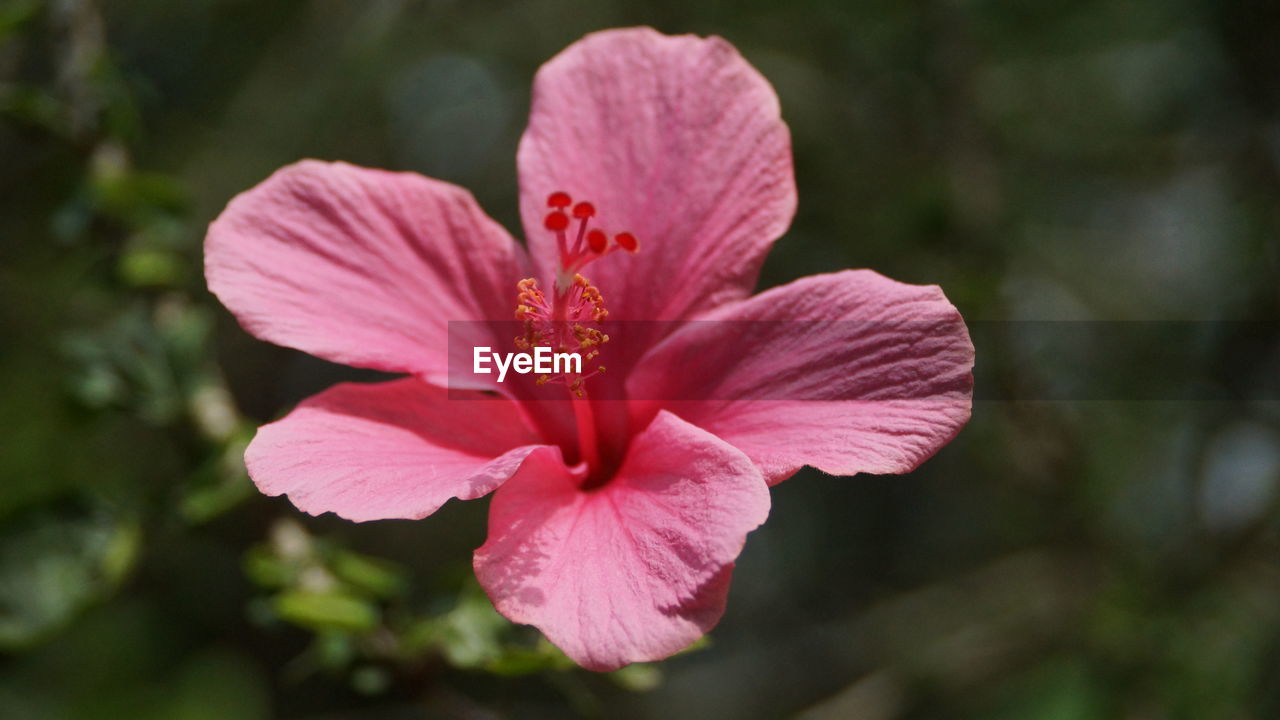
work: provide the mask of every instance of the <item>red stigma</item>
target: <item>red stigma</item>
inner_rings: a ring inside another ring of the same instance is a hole
[[[563,232],[568,226],[570,221],[566,214],[558,210],[547,214],[543,224],[547,229],[556,232]]]
[[[605,233],[598,229],[592,229],[587,234],[586,239],[589,246],[592,251],[599,254],[604,252],[608,243],[608,239]]]
[[[618,250],[634,254],[639,251],[639,242],[632,233],[624,232],[611,235],[601,228],[589,226],[598,212],[592,203],[584,201],[574,203],[568,193],[557,191],[548,196],[547,203],[551,210],[544,217],[544,227],[555,234],[555,241],[558,258],[556,273],[557,293],[567,292],[571,278],[586,266]]]
[[[623,232],[616,235],[614,239],[618,246],[630,253],[637,252],[639,245],[637,238],[629,232]]]

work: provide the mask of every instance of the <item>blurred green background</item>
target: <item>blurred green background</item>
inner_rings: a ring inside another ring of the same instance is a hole
[[[1057,720],[1280,717],[1280,8],[1273,0],[592,1],[330,0],[0,0],[0,718],[733,718]],[[514,155],[537,65],[589,30],[631,24],[727,37],[775,84],[793,134],[801,209],[769,260],[761,287],[843,267],[870,267],[903,281],[940,284],[976,328],[979,403],[961,436],[911,476],[828,478],[807,471],[774,489],[772,519],[747,542],[724,619],[704,646],[665,662],[601,676],[574,669],[532,632],[498,619],[470,578],[470,551],[484,540],[486,502],[451,503],[426,521],[356,524],[308,517],[251,489],[239,457],[255,427],[328,384],[360,374],[250,339],[204,289],[200,257],[204,229],[231,196],[302,156],[418,171],[470,187],[493,217],[518,233]],[[1162,385],[1161,349],[1056,341],[1049,322],[1205,321],[1173,350],[1192,361],[1192,385],[1139,401],[1124,392],[1132,377]]]

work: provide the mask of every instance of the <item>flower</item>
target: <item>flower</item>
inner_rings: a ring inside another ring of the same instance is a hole
[[[306,400],[287,416],[260,429],[246,453],[247,470],[262,493],[287,496],[303,512],[332,512],[354,521],[426,517],[451,498],[471,499],[492,493],[487,541],[474,554],[476,576],[499,611],[514,622],[533,624],[580,665],[597,671],[670,656],[706,633],[722,615],[735,558],[769,511],[769,488],[806,464],[835,475],[908,472],[953,438],[970,416],[973,352],[964,322],[938,288],[901,284],[866,270],[811,276],[749,298],[766,252],[791,222],[796,203],[789,135],[770,84],[723,39],[662,35],[650,29],[620,29],[591,34],[547,63],[536,76],[530,122],[518,149],[519,180],[528,254],[459,187],[419,176],[310,160],[289,166],[232,200],[208,231],[205,254],[207,285],[253,336],[340,363],[406,375],[380,384],[340,384]],[[505,350],[545,344],[574,349],[591,359],[584,372],[498,384],[489,375],[450,385],[450,366],[479,345]],[[515,342],[493,321],[513,319],[522,329]]]

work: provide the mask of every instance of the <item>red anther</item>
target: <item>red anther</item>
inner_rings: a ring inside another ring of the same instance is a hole
[[[607,247],[608,239],[605,233],[598,229],[592,229],[586,234],[586,239],[591,250],[598,254],[603,253]]]
[[[570,221],[566,214],[558,210],[547,214],[544,221],[544,226],[549,230],[556,232],[564,231],[568,226]]]
[[[580,202],[573,207],[572,213],[575,218],[579,218],[581,219],[593,217],[595,214],[595,208],[590,202]]]
[[[633,253],[637,252],[639,245],[637,238],[630,233],[626,232],[616,234],[614,239],[618,246],[627,251]]]
[[[566,192],[558,191],[549,195],[547,202],[548,207],[560,209],[568,207],[572,204],[572,199]]]

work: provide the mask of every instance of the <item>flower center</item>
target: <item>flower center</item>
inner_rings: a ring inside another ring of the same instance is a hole
[[[556,382],[565,384],[576,398],[585,398],[584,380],[605,371],[604,365],[588,365],[600,354],[598,348],[609,341],[609,337],[589,323],[601,323],[608,315],[602,294],[579,271],[596,260],[618,250],[636,254],[640,245],[632,233],[622,231],[611,237],[598,227],[588,226],[597,213],[591,202],[574,202],[566,192],[558,191],[548,196],[547,205],[550,210],[544,220],[544,227],[556,235],[558,259],[553,297],[549,300],[532,277],[521,281],[516,285],[519,292],[516,318],[523,323],[523,334],[515,338],[516,348],[526,351],[538,346],[547,346],[557,353],[577,353],[582,359],[581,372],[539,376],[538,385]],[[570,215],[579,221],[572,245],[569,239]]]
[[[591,361],[599,355],[598,347],[609,341],[609,337],[600,330],[583,323],[600,323],[608,314],[601,294],[584,276],[575,274],[571,285],[563,292],[557,292],[555,300],[550,303],[533,278],[521,280],[517,285],[519,292],[515,316],[523,325],[523,334],[515,338],[514,343],[519,350],[526,351],[539,346],[549,346],[554,353],[577,353],[581,358],[581,372],[539,376],[536,381],[539,386],[554,382],[564,383],[576,397],[584,397],[583,380],[605,371],[605,366],[599,365],[589,370]]]
[[[515,338],[515,346],[523,352],[541,346],[550,347],[554,353],[576,353],[582,358],[578,371],[538,376],[537,384],[559,383],[567,386],[573,406],[578,433],[578,456],[595,475],[589,476],[588,483],[602,482],[600,457],[597,441],[594,415],[585,385],[586,380],[606,370],[605,366],[593,363],[610,337],[593,324],[600,324],[608,315],[602,294],[580,271],[592,262],[619,250],[634,254],[639,251],[639,241],[629,231],[611,235],[591,223],[597,212],[591,202],[574,202],[567,193],[557,191],[548,196],[544,227],[555,234],[558,254],[554,288],[549,299],[532,277],[517,283],[518,301],[515,316],[523,325],[523,333]],[[574,219],[578,224],[571,243],[570,236]]]

